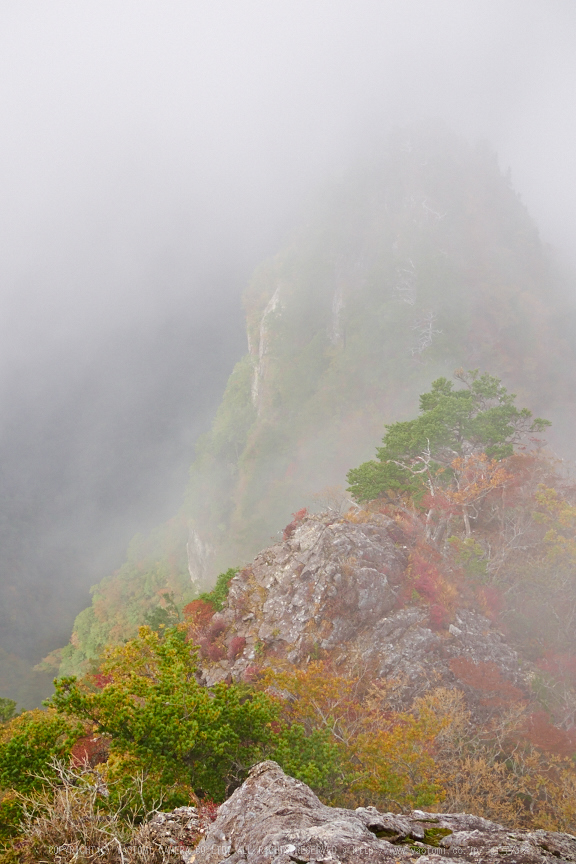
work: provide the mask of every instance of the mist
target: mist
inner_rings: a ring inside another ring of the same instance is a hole
[[[89,602],[88,587],[120,562],[129,537],[171,515],[180,503],[197,436],[208,428],[232,365],[246,349],[240,296],[253,268],[279,246],[319,187],[375,153],[392,127],[433,118],[464,135],[489,141],[547,240],[568,263],[576,264],[576,51],[576,8],[570,0],[499,2],[463,0],[288,0],[169,2],[14,2],[0,5],[0,232],[0,604],[0,647],[32,662],[67,640],[74,614]]]

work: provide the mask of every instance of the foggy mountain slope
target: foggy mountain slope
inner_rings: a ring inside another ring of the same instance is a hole
[[[303,0],[152,3],[128,0],[121,5],[91,0],[78,4],[3,3],[0,13],[0,584],[0,689],[0,695],[16,695],[31,664],[65,640],[76,612],[89,601],[88,587],[120,564],[130,537],[163,520],[180,505],[196,436],[209,427],[231,369],[246,349],[239,295],[258,262],[282,247],[305,197],[361,159],[378,154],[391,128],[433,115],[470,138],[480,135],[491,140],[547,239],[573,261],[576,196],[574,103],[576,8],[570,0],[432,0]],[[237,488],[225,475],[244,449],[252,402],[243,400],[234,435],[227,418],[236,401],[228,397],[218,424],[232,451],[205,480]],[[221,520],[219,497],[207,489],[208,534]],[[240,393],[247,359],[230,385]],[[569,338],[574,325],[564,314],[559,322]],[[339,464],[349,467],[344,451]]]
[[[46,359],[43,369],[22,368],[11,392],[4,387],[0,443],[1,484],[0,531],[0,691],[28,705],[39,701],[42,688],[49,690],[52,675],[32,676],[30,667],[68,638],[74,617],[87,604],[89,587],[121,562],[131,535],[166,518],[181,505],[194,437],[206,428],[228,371],[245,344],[239,311],[230,301],[228,309],[215,310],[210,321],[196,321],[190,313],[172,317],[169,308],[154,326],[120,328],[84,352],[84,364],[78,363],[78,346],[67,344]]]
[[[555,421],[555,447],[569,443],[576,413],[574,378],[574,343],[570,335],[574,315],[569,286],[563,285],[530,217],[487,147],[470,145],[443,129],[412,130],[395,133],[377,164],[365,166],[328,191],[288,246],[259,268],[245,294],[249,351],[233,371],[210,433],[199,440],[185,506],[179,518],[188,535],[165,531],[165,540],[135,548],[117,577],[110,576],[97,588],[93,604],[79,616],[62,670],[69,672],[100,651],[108,640],[128,636],[168,589],[184,599],[193,587],[209,585],[218,572],[247,561],[289,521],[291,512],[333,493],[325,487],[343,486],[348,468],[370,457],[382,436],[385,423],[413,415],[419,395],[438,374],[450,376],[457,367],[485,369],[501,377],[524,405]]]
[[[573,309],[569,286],[563,289],[536,228],[488,149],[471,146],[448,134],[410,132],[393,137],[379,164],[336,188],[320,219],[304,229],[291,245],[261,267],[245,294],[250,352],[235,371],[211,434],[203,440],[193,471],[188,497],[192,534],[199,537],[200,547],[214,549],[211,565],[191,558],[191,572],[201,576],[205,565],[209,576],[254,554],[291,516],[325,486],[342,483],[348,466],[369,456],[382,437],[384,424],[407,415],[428,382],[459,367],[489,369],[537,413],[555,420],[555,442],[568,456],[575,413]]]

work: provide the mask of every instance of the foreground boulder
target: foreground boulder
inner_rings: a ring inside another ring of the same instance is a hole
[[[576,862],[576,838],[571,835],[544,831],[511,830],[482,818],[465,814],[436,814],[413,811],[408,815],[383,814],[371,807],[349,810],[325,806],[305,784],[286,775],[275,762],[267,761],[254,767],[245,783],[221,806],[216,820],[209,828],[205,837],[193,851],[182,852],[182,860],[196,864],[291,864],[298,861],[313,864],[357,864],[426,859],[445,855],[457,861],[488,861],[509,864],[535,864],[551,860]]]

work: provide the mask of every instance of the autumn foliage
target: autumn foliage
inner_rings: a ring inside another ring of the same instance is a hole
[[[84,679],[60,679],[51,711],[14,718],[0,728],[0,779],[5,790],[0,809],[11,832],[17,830],[19,794],[45,795],[53,757],[71,761],[72,768],[101,771],[110,787],[127,791],[137,774],[142,774],[141,800],[150,801],[158,794],[177,804],[208,797],[223,799],[246,775],[247,767],[262,758],[275,758],[287,772],[311,785],[326,803],[350,807],[370,805],[398,812],[413,808],[474,812],[507,824],[576,832],[576,489],[530,434],[546,425],[514,407],[514,398],[492,377],[461,373],[464,390],[455,390],[442,378],[423,397],[420,419],[390,426],[378,459],[350,473],[364,506],[339,517],[355,523],[370,523],[375,511],[388,517],[390,541],[402,548],[405,567],[394,586],[396,609],[418,606],[424,613],[419,620],[434,631],[452,686],[429,680],[427,691],[406,701],[404,682],[383,679],[358,659],[337,668],[328,651],[313,652],[302,669],[258,652],[238,682],[227,681],[210,688],[200,683],[198,660],[206,666],[242,657],[248,644],[223,613],[233,579],[249,580],[251,571],[231,569],[220,575],[214,590],[185,605],[178,626],[142,629],[137,637],[106,651]],[[521,678],[491,662],[445,651],[462,609],[484,614],[487,628],[501,631],[530,666],[531,673]],[[282,532],[288,542],[308,513],[302,508]],[[37,771],[35,781],[26,773],[30,765]]]
[[[303,508],[298,511],[292,514],[293,518],[291,522],[286,526],[283,532],[283,540],[285,541],[289,539],[292,535],[298,526],[303,520],[307,514],[307,508]]]
[[[503,823],[572,831],[576,823],[576,806],[572,797],[576,788],[576,771],[572,757],[575,747],[574,736],[552,726],[546,713],[533,713],[523,692],[506,681],[494,664],[454,663],[453,668],[465,686],[472,689],[492,708],[505,707],[503,712],[494,711],[482,728],[475,727],[463,691],[432,687],[424,697],[417,698],[410,709],[398,709],[397,692],[401,682],[375,681],[366,667],[354,675],[340,674],[325,661],[310,662],[305,669],[268,669],[259,684],[279,702],[282,717],[291,724],[298,724],[307,732],[324,729],[334,747],[332,788],[324,794],[329,803],[352,807],[373,803],[381,809],[401,810],[421,807],[448,812],[463,811],[482,814]]]
[[[430,716],[420,717],[410,712],[392,711],[387,703],[388,688],[373,681],[367,669],[352,677],[337,673],[324,661],[312,661],[303,669],[268,669],[259,685],[275,696],[281,708],[281,715],[290,725],[299,725],[309,734],[318,729],[327,734],[333,746],[334,776],[328,797],[331,802],[354,806],[372,802],[387,809],[439,805],[443,791],[437,781],[436,768],[432,755],[434,736],[442,722]]]

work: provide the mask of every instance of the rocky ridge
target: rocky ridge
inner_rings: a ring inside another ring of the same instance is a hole
[[[401,861],[438,861],[439,856],[448,857],[455,862],[500,862],[504,864],[536,864],[553,861],[576,862],[576,837],[568,834],[544,831],[510,830],[499,824],[477,816],[466,814],[428,813],[416,810],[404,815],[382,813],[372,806],[350,810],[325,806],[305,784],[286,775],[275,762],[267,761],[255,766],[242,786],[220,807],[216,820],[209,826],[203,839],[193,849],[182,845],[181,832],[177,836],[178,856],[185,864],[321,864],[360,864],[364,862],[388,864]],[[180,824],[179,814],[159,814],[162,825]]]
[[[257,269],[244,295],[249,350],[232,372],[212,429],[199,443],[188,489],[186,514],[190,521],[189,566],[191,575],[212,580],[239,560],[252,558],[293,509],[310,503],[315,492],[340,483],[349,469],[371,457],[387,424],[412,415],[420,395],[433,379],[457,368],[485,368],[500,377],[537,413],[554,420],[555,449],[573,453],[572,429],[575,415],[574,351],[571,339],[572,287],[563,284],[523,204],[499,168],[495,155],[429,125],[396,131],[382,147],[377,160],[355,170],[320,197],[285,246]]]
[[[267,663],[283,661],[300,666],[317,657],[326,656],[341,670],[368,668],[372,677],[399,680],[405,703],[432,686],[454,686],[458,683],[454,671],[455,663],[483,664],[506,684],[526,693],[531,671],[488,618],[471,608],[457,608],[448,627],[433,627],[428,606],[408,601],[403,595],[408,557],[407,541],[395,521],[379,514],[337,516],[329,513],[315,516],[304,516],[286,528],[283,540],[265,550],[231,580],[226,606],[201,627],[192,627],[191,635],[201,646],[202,675],[208,686],[223,680],[249,680],[256,670]]]

